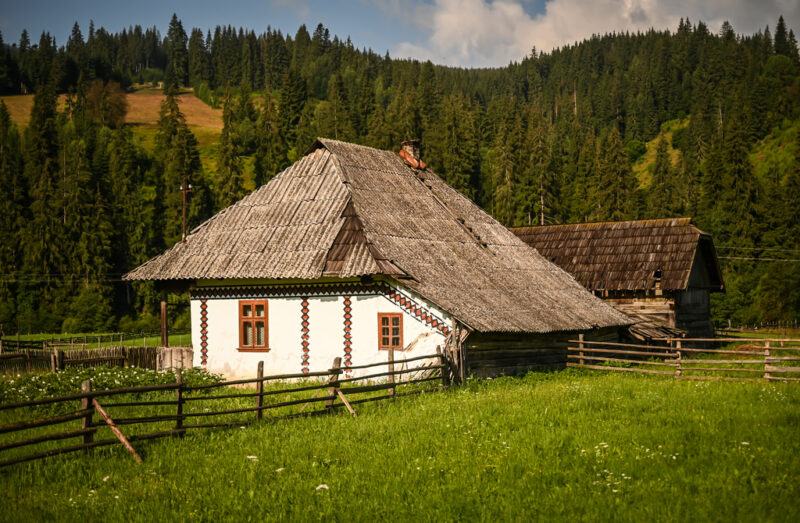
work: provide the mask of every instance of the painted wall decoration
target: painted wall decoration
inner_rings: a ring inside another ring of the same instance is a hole
[[[343,301],[344,309],[344,357],[343,362],[347,378],[351,377],[350,368],[352,364],[352,304],[350,295],[345,295]]]
[[[437,345],[443,344],[450,330],[448,315],[429,302],[401,287],[383,282],[330,282],[287,284],[260,284],[236,286],[205,286],[200,282],[192,292],[192,332],[194,347],[201,347],[194,364],[231,377],[252,377],[258,361],[264,361],[266,374],[283,374],[329,370],[335,357],[341,357],[345,376],[359,376],[361,371],[349,367],[388,360],[388,351],[378,349],[377,314],[402,313],[405,319],[402,323],[404,344],[412,352],[395,351],[395,360],[434,352]],[[239,351],[239,300],[268,300],[269,347],[264,351]]]
[[[208,313],[207,315],[208,307],[207,300],[203,299],[200,304],[201,314],[200,332],[201,336],[201,363],[204,368],[207,366],[208,350]]]

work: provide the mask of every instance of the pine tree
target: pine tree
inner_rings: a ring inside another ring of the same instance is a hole
[[[170,88],[162,102],[155,144],[154,154],[163,171],[164,209],[164,243],[169,246],[181,239],[182,223],[182,196],[178,189],[185,183],[192,185],[192,193],[187,212],[187,233],[192,223],[196,224],[210,216],[212,207],[211,196],[208,192],[197,147],[197,140],[186,124],[184,116],[179,109],[177,101],[177,94],[174,88]]]
[[[783,16],[780,16],[776,27],[774,41],[774,51],[776,55],[791,56],[791,51],[787,28]]]
[[[202,82],[207,82],[210,80],[209,61],[208,50],[205,43],[202,31],[198,28],[194,28],[189,39],[187,61],[188,59],[188,69],[189,83],[193,86],[197,86]]]
[[[258,146],[255,153],[254,164],[254,179],[256,187],[259,187],[267,182],[278,172],[288,165],[284,147],[277,127],[275,103],[267,90],[263,102],[263,106],[257,124],[257,132]]]
[[[242,198],[245,194],[241,162],[236,149],[236,137],[232,127],[232,101],[229,88],[227,86],[223,103],[223,130],[220,138],[216,188],[218,209],[224,209]]]
[[[23,162],[20,137],[4,102],[0,101],[0,187],[4,187],[4,197],[0,199],[0,268],[0,325],[9,325],[16,316],[16,307],[17,279],[22,263],[20,246],[25,239],[23,232],[26,219],[27,201],[27,189],[23,175]]]
[[[598,196],[599,208],[599,219],[604,221],[609,220],[615,221],[629,219],[631,215],[631,210],[635,203],[634,194],[636,183],[624,149],[620,135],[616,128],[612,128],[604,142],[603,149],[604,153],[600,163]]]
[[[50,83],[39,88],[35,96],[29,125],[25,132],[25,168],[24,175],[30,185],[30,218],[27,223],[23,245],[23,273],[31,276],[21,287],[18,318],[23,329],[27,330],[36,327],[58,330],[63,312],[52,313],[59,299],[64,298],[60,293],[60,281],[68,272],[69,245],[64,241],[66,237],[65,222],[65,205],[68,196],[63,191],[63,173],[59,172],[59,141],[57,120],[55,87]]]
[[[658,144],[654,168],[651,182],[649,190],[647,217],[652,218],[663,218],[672,216],[678,207],[675,201],[677,190],[674,184],[674,172],[669,154],[667,141],[664,137],[660,137]]]
[[[164,87],[165,91],[172,87],[177,87],[187,84],[189,79],[188,74],[187,39],[187,35],[180,21],[175,13],[173,13],[165,43],[167,52],[167,67],[164,78]]]
[[[303,110],[305,108],[307,96],[307,89],[306,82],[296,69],[289,69],[284,77],[279,104],[278,112],[279,118],[279,131],[284,138],[287,147],[292,148],[296,145],[298,134],[298,127]],[[296,150],[293,156],[297,156]]]
[[[473,185],[473,179],[477,178],[479,166],[479,145],[475,120],[468,100],[460,95],[451,95],[443,99],[439,112],[440,116],[439,124],[428,133],[427,145],[425,158],[429,158],[431,168],[449,184],[463,194],[471,198],[475,198],[475,191]]]

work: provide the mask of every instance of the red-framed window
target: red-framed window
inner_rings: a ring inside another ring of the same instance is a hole
[[[269,350],[268,339],[269,341],[268,314],[268,300],[240,300],[238,305],[239,311],[239,351],[264,352]]]
[[[378,313],[378,348],[382,350],[387,350],[391,348],[398,350],[402,350],[404,346],[403,343],[403,322],[402,313]]]

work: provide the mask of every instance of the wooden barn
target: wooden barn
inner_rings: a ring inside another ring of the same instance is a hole
[[[264,360],[266,373],[310,372],[329,368],[334,357],[341,356],[346,373],[351,366],[387,360],[390,348],[396,359],[431,353],[441,346],[463,375],[515,374],[529,369],[564,367],[566,341],[581,332],[589,339],[614,339],[632,320],[582,288],[569,274],[535,253],[507,229],[425,167],[419,156],[418,142],[405,142],[400,154],[321,138],[307,155],[249,195],[206,221],[180,242],[126,275],[125,280],[151,280],[163,287],[190,290],[195,364],[228,375],[252,375],[258,361]]]
[[[710,315],[710,292],[723,292],[724,286],[712,238],[692,224],[690,218],[675,218],[616,222],[609,222],[514,228],[513,232],[547,259],[555,263],[570,273],[585,287],[618,309],[640,322],[630,329],[635,336],[643,339],[684,334],[690,337],[711,337],[714,333]]]

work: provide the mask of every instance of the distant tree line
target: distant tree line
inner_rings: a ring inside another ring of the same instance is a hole
[[[421,138],[425,162],[448,182],[509,226],[691,215],[720,248],[728,293],[714,298],[715,316],[742,322],[797,319],[800,314],[800,262],[763,262],[764,258],[800,258],[800,59],[795,36],[783,21],[752,35],[737,35],[727,22],[716,35],[702,22],[681,21],[676,31],[605,34],[543,54],[536,50],[522,60],[497,69],[462,69],[382,56],[334,36],[321,24],[311,33],[302,25],[293,37],[269,28],[263,33],[227,27],[186,32],[174,15],[166,36],[139,26],[114,34],[90,26],[87,39],[76,24],[66,45],[59,47],[47,32],[32,46],[25,31],[17,44],[0,44],[0,92],[36,94],[30,123],[21,135],[0,105],[0,184],[9,196],[0,200],[0,323],[12,330],[94,330],[150,321],[155,298],[151,286],[121,284],[118,276],[180,239],[180,186],[186,178],[193,186],[188,220],[194,226],[300,158],[318,135],[394,150],[404,138]],[[215,172],[204,172],[196,140],[179,110],[175,88],[192,85],[200,98],[223,109],[223,130],[217,147]],[[121,89],[147,82],[161,82],[166,92],[154,147],[145,149],[118,117],[125,109]],[[776,138],[790,156],[763,149]],[[57,110],[56,94],[67,93],[66,109]]]

